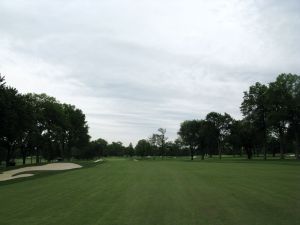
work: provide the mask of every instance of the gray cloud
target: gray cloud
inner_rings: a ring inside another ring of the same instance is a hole
[[[180,122],[187,119],[202,118],[210,111],[228,112],[237,118],[241,117],[239,109],[244,91],[253,83],[257,81],[268,83],[280,73],[285,72],[299,73],[300,46],[299,42],[300,26],[300,4],[298,0],[281,1],[277,0],[257,0],[201,1],[197,0],[137,1],[129,0],[91,1],[2,0],[0,4],[0,72],[6,75],[7,82],[16,87],[22,92],[45,92],[56,97],[61,101],[74,104],[87,114],[91,134],[93,138],[103,137],[111,141],[120,140],[127,144],[149,136],[160,127],[165,127],[171,139],[175,138]]]

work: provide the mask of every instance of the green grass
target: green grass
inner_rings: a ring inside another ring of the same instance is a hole
[[[55,173],[41,173],[34,177],[0,183],[0,200],[1,204],[0,217],[0,224],[11,225],[48,225],[52,224],[77,225],[190,225],[198,224],[211,225],[280,225],[295,225],[300,223],[300,165],[297,161],[286,160],[281,162],[277,161],[250,161],[233,159],[197,161],[191,162],[183,159],[171,160],[150,160],[136,161],[124,159],[108,159],[105,163],[95,164],[84,163],[84,168],[75,170]]]

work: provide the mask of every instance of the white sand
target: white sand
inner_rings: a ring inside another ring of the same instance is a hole
[[[74,163],[50,163],[52,164],[48,164],[40,166],[36,166],[26,167],[18,169],[6,171],[5,171],[1,174],[0,172],[0,181],[4,181],[18,178],[25,177],[33,176],[34,174],[27,173],[14,176],[15,174],[32,171],[49,171],[64,170],[68,170],[77,168],[81,168],[82,166],[79,165]]]
[[[100,162],[104,161],[102,160],[104,159],[99,159],[94,161],[95,163]]]

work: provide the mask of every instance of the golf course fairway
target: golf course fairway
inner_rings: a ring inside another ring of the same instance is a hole
[[[232,160],[190,161],[182,159],[156,160],[136,160],[120,158],[111,158],[102,163],[97,163],[75,170],[60,172],[42,173],[32,177],[0,182],[0,199],[1,203],[0,218],[0,224],[7,225],[298,225],[300,221],[300,164],[294,161],[258,161]]]

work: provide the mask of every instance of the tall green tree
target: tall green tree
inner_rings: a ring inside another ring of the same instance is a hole
[[[228,138],[228,140],[232,148],[233,154],[234,155],[238,155],[242,156],[242,148],[243,146],[241,133],[242,127],[243,124],[241,120],[233,120],[233,122],[231,128],[230,134]]]
[[[149,139],[149,141],[153,149],[152,148],[154,155],[155,155],[154,151],[158,151],[157,154],[158,155],[162,156],[162,157],[166,156],[166,142],[168,138],[167,138],[165,134],[166,134],[166,129],[162,128],[159,128],[158,131],[158,133],[153,134]]]
[[[244,92],[243,103],[242,101],[241,110],[242,112],[249,122],[254,124],[258,133],[262,140],[262,147],[265,161],[267,158],[267,115],[268,111],[267,100],[267,93],[268,89],[266,85],[263,85],[258,82],[254,85],[249,87],[249,91]]]
[[[298,119],[299,105],[298,98],[299,76],[291,74],[280,74],[275,81],[270,83],[269,88],[267,94],[267,98],[269,110],[268,119],[272,128],[279,138],[280,144],[280,158],[283,159],[286,148],[286,136],[289,126],[294,126],[294,133],[297,134],[298,125],[299,123]]]
[[[4,149],[6,149],[6,166],[9,166],[10,162],[14,155],[14,151],[18,146],[23,138],[25,133],[28,129],[28,124],[26,119],[30,112],[27,111],[26,103],[23,98],[21,94],[14,88],[6,86],[4,82],[4,77],[0,77],[0,122],[1,126],[0,133],[0,142]]]
[[[253,156],[254,142],[253,140],[255,139],[256,131],[255,127],[254,127],[253,123],[252,123],[246,119],[243,119],[239,124],[239,133],[242,146],[246,153],[248,159],[252,159]]]
[[[199,124],[197,120],[189,120],[182,123],[181,123],[179,132],[178,133],[184,145],[188,146],[189,147],[191,160],[195,159],[194,158],[195,152],[199,142],[198,138],[199,132]]]
[[[131,143],[126,147],[125,151],[125,155],[131,157],[134,155],[134,149],[132,143]]]
[[[84,155],[84,150],[87,146],[89,142],[88,128],[85,116],[81,110],[72,105],[62,104],[56,100],[56,99],[45,94],[26,94],[27,103],[34,109],[34,118],[33,127],[31,135],[32,145],[36,149],[37,159],[37,163],[41,153],[49,162],[56,157],[60,157],[63,159],[69,159],[74,155],[79,158],[81,154]]]
[[[294,81],[292,86],[291,84],[291,89],[289,90],[291,94],[291,101],[292,101],[290,105],[288,115],[289,123],[289,128],[291,133],[294,140],[294,144],[295,156],[296,159],[300,160],[300,76],[298,75],[290,75],[288,76],[292,76]]]
[[[91,145],[90,147],[92,148],[92,152],[93,156],[102,157],[104,156],[104,153],[106,149],[108,144],[107,141],[101,138],[98,139],[93,141],[91,141],[90,145]]]
[[[41,148],[42,150],[41,154],[50,162],[52,160],[57,157],[64,157],[64,156],[61,150],[62,142],[62,137],[64,134],[64,129],[66,121],[65,122],[63,107],[56,99],[45,94],[28,94],[27,97],[31,103],[36,109],[36,124],[38,133],[35,135],[42,137],[43,140]]]
[[[149,142],[147,140],[143,139],[141,141],[140,139],[135,147],[136,155],[141,156],[139,157],[143,157],[149,155],[151,152],[151,146]]]
[[[225,113],[224,114],[224,115],[221,114],[216,112],[212,112],[206,115],[206,121],[211,122],[209,123],[213,124],[217,131],[216,135],[217,137],[217,142],[219,158],[220,160],[222,156],[222,150],[224,146],[224,142],[227,136],[229,136],[230,132],[230,127],[232,124],[233,120],[232,118],[229,114]]]
[[[82,149],[86,148],[89,142],[90,137],[88,133],[88,131],[89,127],[88,127],[85,115],[81,110],[76,108],[74,105],[64,104],[62,105],[63,109],[64,123],[63,122],[62,127],[63,131],[61,137],[62,146],[65,157],[69,159],[72,155],[72,149],[75,148],[82,148]],[[98,143],[97,144],[103,146],[101,147],[102,155],[107,145],[106,141],[102,139],[97,139]]]
[[[106,152],[106,156],[124,156],[125,148],[126,147],[124,147],[122,142],[118,141],[119,142],[112,142],[112,143],[107,145]]]
[[[219,132],[218,128],[216,127],[214,123],[210,121],[205,120],[201,123],[203,123],[202,128],[202,136],[204,142],[204,146],[207,150],[207,154],[208,154],[211,158],[214,152],[213,150],[218,148],[218,144]]]

